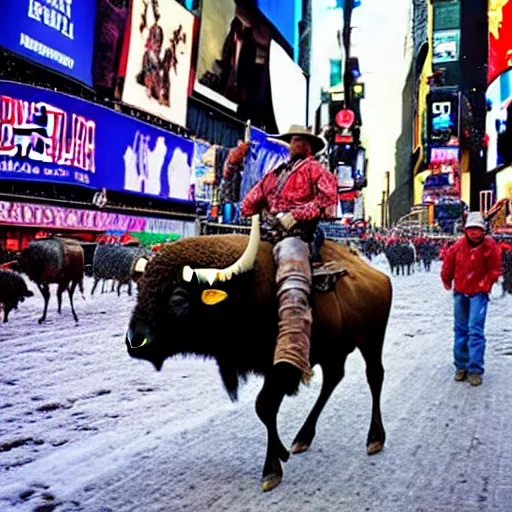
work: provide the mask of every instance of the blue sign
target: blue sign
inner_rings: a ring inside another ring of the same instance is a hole
[[[191,166],[194,146],[193,142],[111,110],[74,97],[27,85],[4,81],[0,81],[0,179],[41,181],[79,185],[97,189],[105,188],[111,190],[141,194],[182,201],[191,201]]]
[[[296,30],[296,26],[300,18],[296,20],[296,4],[295,0],[257,0],[257,5],[260,11],[273,23],[280,33],[293,48],[295,46]]]
[[[92,68],[94,45],[96,0],[2,0],[1,16],[0,46],[50,68],[92,86]]]

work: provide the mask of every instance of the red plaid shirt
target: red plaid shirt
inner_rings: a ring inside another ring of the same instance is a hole
[[[241,211],[244,216],[250,216],[265,210],[274,215],[281,212],[290,212],[297,221],[306,221],[318,219],[324,217],[334,217],[338,200],[337,191],[337,179],[312,157],[311,157],[298,163],[296,168],[288,178],[278,194],[277,188],[280,177],[275,171],[269,172],[251,189],[242,202]]]

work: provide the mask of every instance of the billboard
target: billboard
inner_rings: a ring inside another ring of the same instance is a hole
[[[110,212],[61,207],[49,205],[0,201],[0,223],[15,226],[34,227],[53,230],[58,229],[94,231],[126,232],[155,234],[172,233],[182,237],[195,236],[195,222],[167,219],[144,217],[138,217]]]
[[[428,138],[429,146],[434,147],[444,147],[459,146],[459,103],[457,94],[445,93],[430,93],[427,100],[428,110]]]
[[[460,30],[448,30],[444,31],[434,32],[433,50],[433,64],[440,64],[450,62],[454,62],[459,60],[460,42]]]
[[[194,23],[194,16],[184,7],[173,0],[153,0],[149,2],[142,0],[133,0],[132,7],[129,51],[122,100],[126,103],[176,124],[185,126],[186,122],[188,90],[191,66]]]
[[[196,73],[195,91],[233,111],[242,119],[251,119],[255,125],[265,125],[267,133],[275,131],[270,88],[269,59],[270,45],[273,29],[260,13],[246,10],[232,0],[203,0],[202,5],[200,35]]]
[[[89,0],[63,0],[59,1],[39,0],[2,0],[2,27],[0,31],[0,46],[6,49],[91,86],[94,45],[96,2]]]
[[[282,133],[286,132],[292,124],[306,126],[307,94],[307,83],[306,78],[302,70],[276,41],[271,41],[270,50],[270,72],[271,90],[273,109],[278,131]],[[289,86],[293,83],[293,87]]]
[[[506,163],[510,161],[512,157],[512,147],[511,143],[512,131],[512,68],[499,76],[489,87],[486,94],[487,105],[486,128],[486,136],[488,137],[487,158],[487,170],[492,171],[498,166]]]
[[[257,0],[257,6],[261,11],[276,27],[289,44],[294,48],[296,41],[296,29],[297,23],[301,20],[296,20],[296,0],[279,0],[279,2],[272,0]]]
[[[488,69],[488,83],[492,82],[501,74],[508,69],[512,67],[512,0],[490,0],[488,13],[489,23],[489,46]]]
[[[79,185],[97,189],[104,188],[111,190],[135,193],[182,201],[190,201],[190,180],[193,142],[111,110],[74,97],[18,83],[0,81],[0,179],[43,181]]]

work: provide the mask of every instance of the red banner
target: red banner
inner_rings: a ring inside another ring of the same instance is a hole
[[[512,0],[489,0],[489,51],[488,74],[488,84],[492,82],[501,74],[508,69],[512,67]]]

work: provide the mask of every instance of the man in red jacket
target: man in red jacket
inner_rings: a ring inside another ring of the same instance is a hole
[[[307,380],[310,374],[309,354],[312,317],[309,301],[312,282],[310,247],[317,224],[322,217],[335,215],[337,200],[337,179],[313,158],[324,146],[324,140],[302,127],[292,126],[287,134],[276,137],[290,144],[290,161],[269,172],[251,189],[242,202],[241,211],[244,216],[263,213],[262,237],[274,244],[273,253],[276,269],[277,295],[279,306],[279,331],[273,364],[287,363],[301,371],[297,375]],[[293,390],[298,382],[288,382]]]
[[[488,297],[493,285],[502,273],[501,251],[497,243],[491,238],[485,236],[486,228],[482,214],[478,212],[469,212],[463,235],[448,251],[444,260],[441,273],[441,278],[446,289],[450,291],[454,281],[454,331],[455,335],[454,348],[455,380],[462,381],[467,377],[470,384],[476,386],[481,384],[484,371],[484,361],[485,343],[484,328],[487,309]]]

